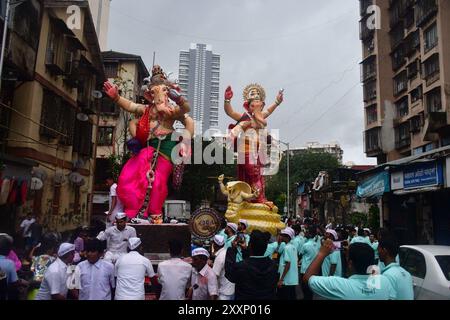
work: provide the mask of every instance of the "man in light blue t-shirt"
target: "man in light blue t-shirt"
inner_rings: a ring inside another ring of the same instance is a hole
[[[398,262],[396,262],[395,258],[398,254],[399,247],[396,238],[391,234],[385,234],[379,241],[378,247],[379,257],[386,267],[381,271],[382,275],[388,278],[394,290],[396,300],[414,300],[413,280],[410,273],[400,266]]]
[[[339,248],[334,244],[333,252],[328,255],[323,262],[322,267],[322,276],[333,276],[342,277],[342,265],[341,252]],[[334,242],[338,240],[338,236],[336,231],[332,229],[327,229],[325,235],[325,239],[329,239]]]
[[[296,287],[299,283],[298,268],[298,260],[297,249],[293,241],[295,237],[295,233],[293,229],[289,227],[281,231],[280,235],[282,240],[286,245],[281,256],[280,255],[279,272],[280,277],[279,279],[278,286],[277,295],[280,300],[296,300]]]
[[[355,243],[350,245],[348,255],[348,267],[352,275],[347,279],[333,276],[331,277],[317,276],[320,272],[322,264],[325,259],[333,250],[333,242],[328,238],[322,246],[316,258],[311,264],[307,272],[303,278],[303,282],[308,285],[314,293],[324,298],[332,300],[386,300],[395,298],[395,293],[388,278],[382,275],[375,275],[367,273],[374,260],[374,253],[372,248],[366,243]]]
[[[358,235],[351,240],[350,244],[359,243],[365,243],[369,245],[369,246],[373,246],[372,245],[369,238],[365,236],[365,231],[359,227],[357,235],[358,233]]]
[[[316,232],[316,226],[309,226],[306,231],[305,235],[307,239],[300,252],[301,258],[301,265],[300,272],[302,276],[305,274],[311,263],[315,258],[320,248],[315,240]],[[302,289],[304,297],[304,300],[312,300],[313,294],[308,285],[304,285],[302,280]]]

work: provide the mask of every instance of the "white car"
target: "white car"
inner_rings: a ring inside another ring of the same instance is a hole
[[[400,265],[411,274],[413,280],[415,300],[450,300],[450,246],[418,245],[415,246],[405,245],[400,247],[399,255],[400,259]]]

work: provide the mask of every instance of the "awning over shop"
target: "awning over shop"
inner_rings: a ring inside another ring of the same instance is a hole
[[[389,173],[385,171],[377,174],[367,179],[362,181],[358,186],[357,191],[357,196],[361,198],[377,197],[381,196],[385,193],[390,192],[390,188]]]

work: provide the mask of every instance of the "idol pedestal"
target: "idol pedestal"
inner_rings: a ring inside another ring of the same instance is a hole
[[[169,248],[169,240],[174,239],[179,240],[183,245],[182,257],[189,257],[191,253],[191,234],[189,225],[185,224],[168,224],[154,225],[128,224],[136,229],[137,236],[142,240],[142,248],[145,256],[151,260],[154,265],[157,265],[159,262],[170,259]]]

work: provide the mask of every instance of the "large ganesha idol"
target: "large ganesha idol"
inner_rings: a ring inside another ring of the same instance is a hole
[[[264,141],[259,141],[259,131],[267,127],[267,119],[283,101],[283,90],[279,91],[275,102],[265,110],[265,91],[259,84],[250,84],[245,88],[243,93],[245,113],[237,113],[230,104],[234,94],[230,86],[225,93],[225,103],[224,107],[227,115],[237,122],[235,125],[231,125],[230,138],[244,140],[237,144],[239,156],[245,160],[244,163],[238,163],[238,182],[229,182],[226,188],[223,182],[223,176],[219,177],[219,182],[222,192],[228,196],[228,209],[226,215],[228,221],[237,223],[241,219],[246,219],[249,224],[249,230],[257,229],[267,231],[275,235],[277,231],[285,226],[280,220],[281,218],[278,214],[278,208],[271,202],[266,199],[265,194],[265,182],[263,174],[263,167],[258,150],[259,146]],[[253,134],[245,134],[252,130]]]
[[[134,155],[123,167],[118,180],[117,194],[123,204],[125,212],[130,219],[137,218],[147,220],[154,225],[163,223],[162,214],[162,208],[168,193],[168,183],[174,168],[172,160],[172,151],[179,151],[179,155],[186,156],[190,151],[190,139],[194,131],[194,121],[187,115],[190,110],[188,102],[181,96],[179,87],[174,83],[170,82],[160,66],[155,66],[152,71],[152,75],[143,93],[148,105],[137,104],[120,96],[118,88],[107,81],[104,85],[104,91],[111,99],[125,111],[135,114],[138,119],[130,121],[130,132],[133,138],[128,144]],[[182,142],[172,141],[173,125],[178,120],[185,125],[189,138],[185,136]],[[175,106],[171,101],[176,102]]]

